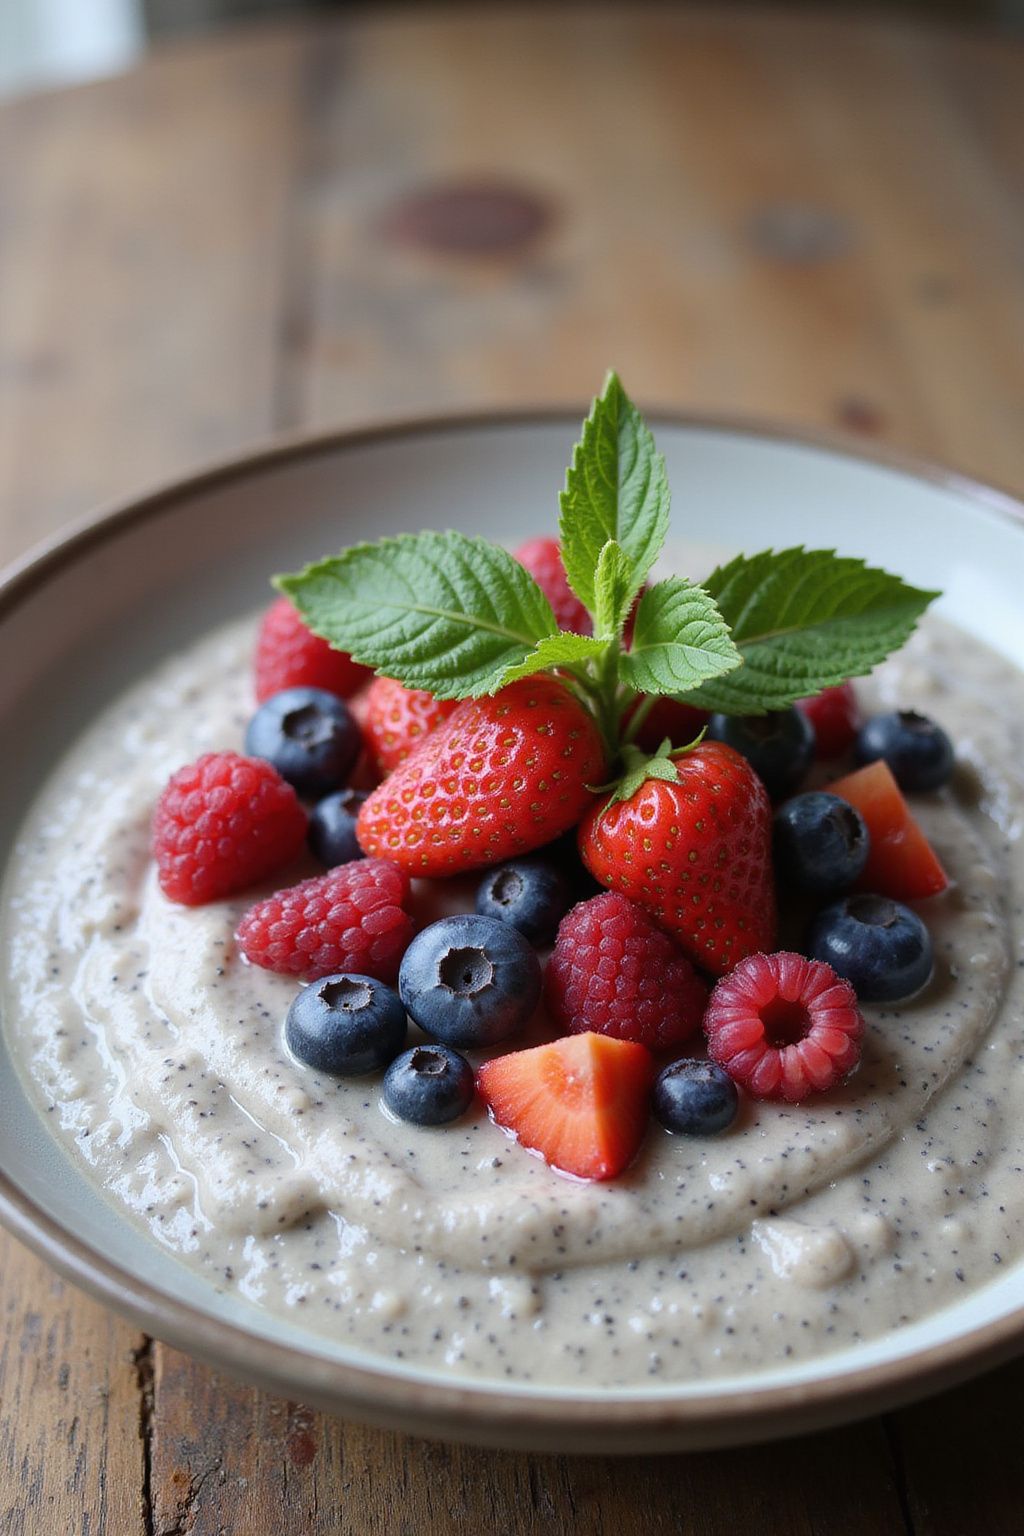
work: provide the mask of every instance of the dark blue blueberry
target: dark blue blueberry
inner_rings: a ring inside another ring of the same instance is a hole
[[[868,894],[850,896],[824,909],[812,923],[807,954],[814,959],[823,961],[850,982],[861,1001],[890,1002],[908,997],[920,990],[930,979],[933,969],[933,949],[930,934],[920,917],[909,908],[888,898]]]
[[[774,856],[776,870],[781,880],[799,889],[823,895],[838,894],[850,888],[864,869],[870,848],[869,833],[862,816],[852,805],[835,795],[816,791],[798,795],[787,802],[776,812],[774,820]]]
[[[538,860],[522,859],[508,862],[488,870],[477,889],[476,910],[481,915],[494,918],[511,925],[536,946],[553,941],[558,925],[571,903],[570,883],[556,864]]]
[[[344,701],[324,690],[303,687],[283,690],[264,702],[249,722],[245,739],[246,753],[269,760],[285,780],[300,794],[309,798],[319,798],[342,786],[353,769],[362,749],[362,737],[357,723]]]
[[[392,1062],[383,1079],[382,1096],[386,1106],[398,1119],[424,1126],[440,1125],[452,1121],[464,1113],[473,1100],[475,1090],[473,1070],[465,1058],[445,1045],[430,1043],[406,1051]]]
[[[523,935],[506,923],[479,914],[447,917],[427,927],[413,939],[400,964],[399,991],[408,1013],[425,1032],[455,1047],[481,1047],[498,1043],[520,1031],[536,1009],[541,991],[541,970],[537,956]]]
[[[866,723],[858,734],[854,748],[856,761],[862,765],[884,758],[901,788],[909,792],[934,790],[946,784],[952,776],[954,765],[954,752],[951,740],[944,730],[933,721],[913,711],[901,711],[875,716]]]
[[[291,1003],[285,1023],[285,1039],[290,1050],[301,1061],[316,1070],[338,1076],[356,1076],[386,1067],[404,1047],[407,1033],[407,1014],[396,992],[379,981],[361,974],[338,974],[321,979],[302,989]]]
[[[761,779],[773,800],[782,799],[796,790],[810,767],[814,755],[815,741],[813,728],[805,715],[795,708],[759,716],[731,716],[713,713],[708,727],[708,737],[725,743],[744,756]]]
[[[359,810],[368,797],[368,793],[351,789],[342,789],[319,801],[310,816],[308,842],[311,852],[324,866],[332,868],[364,856],[356,837],[356,824]]]
[[[707,1060],[680,1059],[665,1066],[656,1080],[653,1093],[653,1112],[665,1129],[673,1133],[691,1136],[709,1136],[721,1132],[733,1122],[738,1111],[739,1099],[735,1083],[721,1067]]]

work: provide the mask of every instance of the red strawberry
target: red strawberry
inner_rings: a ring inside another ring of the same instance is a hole
[[[941,893],[950,882],[939,860],[913,815],[887,763],[880,759],[827,786],[828,791],[844,799],[858,810],[868,827],[870,846],[867,863],[858,883],[859,888],[903,901],[918,899]]]
[[[403,907],[410,891],[407,875],[387,861],[358,859],[283,890],[253,906],[243,917],[236,935],[242,953],[251,963],[272,971],[315,980],[335,972],[351,971],[391,983],[397,975],[400,960],[412,937],[413,923]]]
[[[169,899],[187,905],[199,905],[234,894],[268,876],[293,859],[306,844],[307,818],[293,791],[269,762],[231,752],[209,753],[174,773],[161,795],[154,815],[152,845],[161,888]]]
[[[826,964],[789,952],[750,955],[713,988],[704,1023],[710,1056],[754,1096],[798,1102],[813,1092],[826,1091],[847,1075],[859,1061],[864,1024],[853,988]]]
[[[592,633],[592,622],[586,609],[571,589],[563,566],[559,541],[548,537],[538,537],[525,542],[515,553],[515,559],[529,571],[548,599],[560,629],[588,635]]]
[[[582,1179],[603,1180],[614,1178],[632,1162],[644,1137],[649,1119],[649,1096],[654,1073],[654,1061],[642,1045],[589,1032],[492,1059],[478,1070],[477,1085],[496,1123],[514,1133],[520,1144],[539,1153],[550,1166]]]
[[[256,699],[260,702],[289,687],[302,686],[321,688],[340,697],[349,697],[371,675],[368,669],[356,663],[345,653],[334,649],[323,639],[312,634],[289,599],[283,596],[272,604],[263,617],[258,636],[254,664]]]
[[[699,1029],[707,999],[707,987],[684,955],[641,906],[618,893],[607,891],[575,906],[561,922],[545,976],[548,1005],[553,1018],[572,1034],[591,1031],[641,1043],[653,1050],[677,1046]]]
[[[427,691],[409,689],[395,680],[379,676],[374,679],[366,693],[362,710],[361,726],[369,755],[383,776],[389,773],[408,757],[413,748],[455,710],[458,701],[440,701]]]
[[[604,776],[604,751],[595,718],[554,678],[540,674],[514,683],[491,697],[463,701],[443,725],[431,733],[367,800],[359,813],[357,835],[365,853],[388,858],[418,876],[443,876],[496,863],[545,844],[573,826],[593,800],[587,785],[600,783]]]
[[[852,745],[861,724],[861,714],[852,683],[848,681],[835,687],[827,688],[816,696],[798,702],[797,707],[811,723],[815,733],[815,750],[817,758],[828,760],[842,756]]]
[[[629,799],[609,805],[597,804],[580,824],[579,847],[585,865],[600,883],[620,891],[646,908],[701,968],[721,976],[748,953],[773,948],[776,912],[771,867],[772,810],[766,791],[745,758],[723,743],[706,741],[674,762],[676,780],[649,777]]]

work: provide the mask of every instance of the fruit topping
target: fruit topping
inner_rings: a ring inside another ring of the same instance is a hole
[[[933,969],[933,947],[928,929],[917,913],[895,900],[870,894],[856,894],[830,906],[818,915],[810,930],[808,946],[810,953],[848,979],[862,1001],[896,1001],[913,995],[929,982]]]
[[[207,754],[173,774],[157,803],[152,830],[152,848],[161,889],[169,899],[187,905],[197,905],[231,896],[272,874],[296,857],[306,840],[306,816],[293,790],[268,762],[230,752]]]
[[[363,854],[356,835],[357,814],[369,793],[347,788],[335,792],[318,801],[310,816],[308,842],[310,850],[320,863],[329,868],[361,858]]]
[[[704,1060],[681,1059],[671,1063],[661,1071],[655,1083],[652,1101],[654,1115],[663,1127],[671,1133],[692,1136],[708,1136],[718,1134],[732,1124],[738,1111],[739,1097],[733,1079],[716,1063]]]
[[[395,1059],[386,1072],[382,1088],[383,1103],[397,1119],[423,1126],[434,1126],[447,1123],[461,1116],[469,1107],[475,1095],[475,1084],[472,1068],[464,1056],[444,1045],[432,1043],[413,1047]]]
[[[562,684],[550,676],[538,675],[511,684],[493,696],[466,700],[370,796],[359,815],[359,838],[365,852],[389,858],[420,876],[439,876],[494,864],[540,847],[574,825],[593,799],[589,786],[603,781],[604,750],[595,718]]]
[[[812,725],[815,737],[815,756],[821,760],[831,760],[842,756],[852,746],[861,722],[860,710],[852,683],[848,681],[837,686],[828,688],[811,698],[799,701],[796,706]]]
[[[517,1138],[522,1145],[540,1154],[551,1167],[582,1179],[608,1180],[623,1172],[635,1158],[648,1127],[653,1060],[643,1046],[592,1032],[562,1038],[548,1044],[495,1058],[478,1069],[477,1084],[494,1120]]]
[[[352,973],[324,977],[303,988],[294,999],[286,1016],[285,1037],[289,1049],[303,1063],[315,1069],[335,1076],[356,1076],[379,1070],[389,1064],[404,1047],[408,1025],[405,1010],[396,992],[373,977]]]
[[[630,706],[623,718],[622,727],[642,750],[654,753],[666,738],[676,747],[689,746],[707,725],[710,719],[708,712],[665,696],[649,696],[649,703],[639,699]],[[638,709],[643,709],[642,721],[633,733],[629,731]]]
[[[785,798],[797,789],[808,771],[814,755],[814,731],[806,715],[795,707],[762,715],[746,716],[712,715],[708,727],[708,738],[723,742],[745,757],[759,777],[773,800]]]
[[[369,756],[381,774],[385,776],[407,758],[414,747],[454,711],[458,701],[441,701],[425,690],[411,689],[390,678],[378,676],[371,683],[366,693],[362,721],[362,729]]]
[[[567,910],[571,899],[569,879],[556,862],[539,858],[509,861],[486,872],[476,892],[476,909],[479,914],[508,923],[535,945],[547,945],[553,940],[559,923]]]
[[[706,741],[672,763],[675,778],[650,777],[627,799],[596,805],[580,824],[579,844],[583,860],[597,880],[643,905],[699,967],[722,975],[747,953],[771,948],[775,934],[775,906],[771,864],[771,808],[765,788],[744,757],[723,743]]]
[[[569,585],[562,560],[559,540],[548,537],[537,537],[527,541],[515,551],[515,559],[531,574],[550,604],[559,628],[589,636],[592,632],[592,622],[587,610]]]
[[[674,1047],[691,1036],[699,1027],[707,998],[707,987],[689,961],[643,907],[617,892],[606,891],[576,906],[562,921],[546,973],[546,993],[550,1014],[559,1026],[571,1033],[594,1032],[641,1043],[654,1051]]]
[[[851,888],[863,870],[868,859],[870,843],[866,825],[859,812],[848,802],[835,794],[815,791],[798,795],[784,804],[775,814],[773,843],[776,872],[780,880],[799,890],[823,895],[840,893]]]
[[[400,966],[399,991],[408,1013],[425,1032],[454,1047],[482,1047],[496,1044],[518,1033],[533,1015],[541,995],[541,968],[535,952],[522,934],[505,922],[473,914],[446,917],[424,929],[410,944]]]
[[[312,798],[321,797],[342,786],[350,775],[362,749],[362,738],[357,722],[346,704],[334,695],[321,689],[295,687],[275,694],[263,703],[249,722],[245,739],[246,750],[250,755],[265,758],[299,794]]]
[[[829,792],[846,800],[858,810],[867,827],[870,841],[869,855],[859,882],[862,888],[900,900],[916,900],[940,893],[950,884],[945,871],[910,811],[889,766],[881,759],[829,785]]]
[[[847,1076],[859,1060],[864,1025],[853,987],[828,964],[790,952],[750,955],[713,987],[704,1023],[709,1055],[755,1097],[798,1102],[812,1093],[826,1091]]]
[[[291,687],[308,687],[325,690],[340,697],[349,697],[371,676],[368,669],[354,662],[346,653],[334,649],[324,640],[312,634],[288,598],[282,596],[271,605],[265,614],[259,630],[254,661],[256,699],[261,703],[273,695]]]
[[[860,730],[855,743],[855,758],[858,763],[865,764],[884,759],[901,789],[911,792],[936,790],[949,782],[953,772],[955,759],[952,743],[946,732],[932,720],[913,711],[900,711],[872,717]]]
[[[243,917],[236,934],[241,951],[251,963],[272,971],[316,980],[336,972],[356,972],[388,982],[393,981],[412,934],[412,920],[403,908],[410,889],[406,873],[383,859],[359,859],[281,891],[253,906]]]

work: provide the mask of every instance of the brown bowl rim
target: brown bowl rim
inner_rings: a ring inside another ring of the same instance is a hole
[[[402,1377],[391,1364],[378,1369],[329,1359],[313,1350],[268,1339],[168,1295],[115,1263],[47,1214],[0,1168],[0,1220],[57,1271],[156,1336],[285,1392],[345,1406],[374,1420],[499,1442],[503,1434],[549,1429],[553,1448],[559,1432],[611,1436],[636,1426],[637,1437],[653,1437],[661,1449],[675,1442],[726,1444],[821,1425],[923,1395],[995,1364],[1024,1348],[1024,1307],[945,1342],[887,1362],[782,1386],[723,1391],[710,1384],[708,1394],[679,1397],[599,1390],[588,1396],[552,1388],[506,1390],[500,1383],[455,1384]],[[0,619],[70,562],[143,520],[218,487],[264,473],[279,464],[400,438],[463,430],[561,424],[573,430],[584,412],[556,406],[416,416],[354,427],[288,434],[214,462],[203,469],[92,513],[38,544],[0,573]],[[895,449],[863,445],[835,432],[802,430],[737,416],[652,409],[652,423],[784,443],[837,454],[968,496],[1011,522],[1024,520],[1024,502],[1009,492]]]

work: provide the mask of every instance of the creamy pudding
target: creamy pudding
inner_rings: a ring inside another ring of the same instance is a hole
[[[108,709],[58,766],[23,827],[4,887],[2,926],[5,1009],[13,1049],[39,1103],[99,1184],[176,1258],[258,1305],[297,1317],[311,1329],[389,1356],[467,1376],[608,1387],[713,1376],[819,1354],[917,1318],[984,1284],[1024,1249],[1024,1207],[1018,1197],[1024,1152],[1024,972],[1020,952],[1024,807],[1024,676],[967,636],[933,620],[861,690],[866,700],[931,713],[952,735],[961,762],[952,788],[912,802],[954,885],[921,908],[935,939],[937,974],[924,993],[905,1005],[865,1008],[869,1029],[861,1066],[847,1085],[797,1106],[746,1101],[738,1124],[716,1141],[673,1138],[652,1123],[638,1162],[623,1178],[604,1186],[571,1181],[509,1141],[481,1112],[436,1130],[393,1123],[380,1106],[380,1077],[331,1081],[294,1062],[282,1044],[282,1023],[296,983],[246,965],[234,950],[234,928],[257,893],[196,909],[172,905],[159,893],[148,852],[152,806],[172,770],[205,751],[239,747],[251,708],[249,664],[254,625],[241,623],[197,643]],[[472,883],[420,890],[418,918],[472,904]]]

